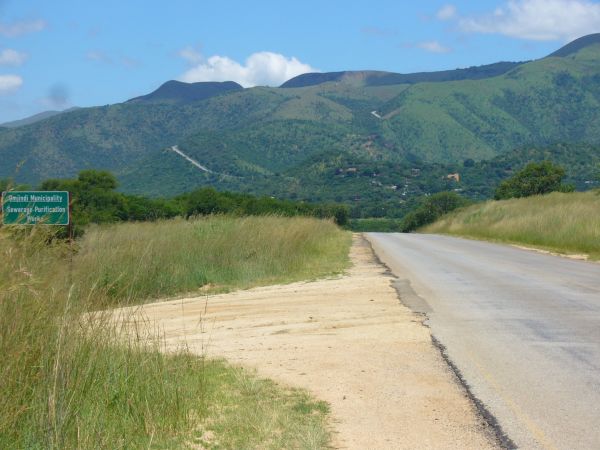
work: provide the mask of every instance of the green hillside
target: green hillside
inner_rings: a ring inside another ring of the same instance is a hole
[[[495,182],[530,155],[522,153],[527,148],[549,148],[558,141],[571,144],[557,157],[570,165],[569,153],[575,142],[584,146],[572,151],[580,164],[576,181],[581,189],[593,178],[600,140],[600,124],[596,115],[600,107],[600,39],[594,35],[576,41],[548,58],[512,66],[501,65],[464,80],[378,84],[363,73],[304,87],[239,89],[230,84],[231,91],[223,92],[220,85],[195,87],[178,83],[136,101],[69,112],[27,126],[0,130],[0,178],[14,176],[17,181],[35,184],[46,178],[71,177],[84,168],[109,169],[119,177],[123,190],[157,195],[178,193],[201,185],[300,199],[351,201],[362,205],[375,200],[391,204],[384,209],[399,209],[416,196],[446,188],[461,189],[476,198],[488,195]],[[169,149],[173,144],[213,172],[203,172]],[[456,187],[445,175],[461,171],[462,183]],[[463,167],[464,160],[473,160],[473,165]],[[206,95],[210,97],[194,100],[194,95]]]

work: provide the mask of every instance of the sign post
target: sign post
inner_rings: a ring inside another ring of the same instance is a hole
[[[2,201],[3,225],[35,225],[39,224],[48,225],[70,225],[69,191],[11,191],[2,193]]]
[[[2,192],[2,221],[4,225],[44,225],[67,226],[69,242],[69,284],[72,285],[73,260],[73,224],[71,218],[71,211],[72,205],[70,193],[66,191],[10,191],[6,192]]]

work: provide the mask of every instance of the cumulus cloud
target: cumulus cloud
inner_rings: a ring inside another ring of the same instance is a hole
[[[600,3],[584,0],[511,0],[489,13],[480,16],[464,17],[459,18],[459,25],[461,29],[468,32],[500,34],[515,38],[539,41],[547,41],[556,40],[569,41],[587,34],[595,33],[600,31]]]
[[[181,81],[189,82],[210,81],[234,81],[245,87],[250,87],[260,85],[276,86],[298,75],[309,72],[317,72],[318,70],[300,61],[294,57],[289,58],[281,54],[264,51],[255,53],[249,56],[243,64],[225,56],[212,56],[207,59],[202,59],[180,77]],[[188,54],[187,60],[191,61]]]
[[[426,51],[433,53],[448,53],[452,50],[448,47],[446,47],[437,41],[426,41],[415,44],[415,47],[419,48]]]
[[[10,93],[14,91],[22,86],[23,82],[22,78],[16,75],[0,75],[0,94]]]
[[[450,20],[456,17],[457,13],[457,10],[455,6],[450,4],[446,4],[448,5],[445,5],[437,11],[436,16],[439,20],[444,20],[442,21]]]
[[[35,20],[23,21],[17,21],[9,23],[0,23],[0,34],[1,34],[7,37],[16,37],[22,35],[41,31],[46,28],[47,24],[44,20],[40,19]]]
[[[24,63],[27,58],[27,54],[11,49],[4,49],[0,51],[0,65],[20,66]]]

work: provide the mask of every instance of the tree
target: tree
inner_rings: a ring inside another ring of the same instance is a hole
[[[437,193],[422,199],[416,209],[405,216],[402,221],[401,228],[402,232],[408,232],[413,231],[427,224],[435,222],[441,216],[460,207],[468,205],[469,201],[455,192],[446,192]]]
[[[555,191],[570,192],[574,190],[573,185],[565,185],[561,183],[565,175],[565,171],[561,166],[553,164],[551,161],[543,161],[539,163],[534,162],[530,163],[510,178],[501,182],[495,192],[494,197],[496,200],[525,197],[535,195],[541,195]]]

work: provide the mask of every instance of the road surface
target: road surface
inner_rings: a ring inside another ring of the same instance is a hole
[[[427,314],[433,335],[446,349],[447,356],[460,372],[473,394],[495,418],[512,443],[520,448],[577,449],[600,449],[600,264],[578,261],[495,244],[435,235],[368,233],[368,237],[379,257],[397,277],[401,298],[414,309]]]

